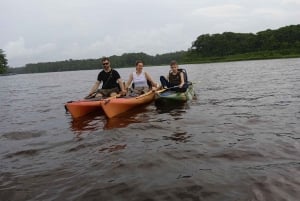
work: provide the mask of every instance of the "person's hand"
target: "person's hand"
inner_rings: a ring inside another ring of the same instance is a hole
[[[119,93],[124,96],[125,94],[126,96],[127,91],[125,90],[123,90]]]
[[[182,88],[184,86],[181,84],[177,87]]]
[[[92,92],[90,93],[85,97],[84,98],[84,99],[88,99],[93,98],[96,94],[96,92]]]

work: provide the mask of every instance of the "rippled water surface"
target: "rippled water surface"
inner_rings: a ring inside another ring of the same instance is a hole
[[[190,80],[194,82],[197,99],[182,105],[157,106],[153,103],[143,108],[138,108],[123,115],[109,120],[99,111],[77,120],[73,120],[63,107],[64,102],[79,99],[85,96],[95,81],[98,71],[83,71],[20,75],[0,77],[0,201],[41,200],[45,201],[76,200],[135,200],[139,201],[164,200],[267,200],[300,200],[300,59],[287,59],[194,65],[182,65],[188,71]],[[161,67],[145,68],[155,80],[169,69],[166,65]],[[126,79],[133,68],[119,69],[120,75]]]

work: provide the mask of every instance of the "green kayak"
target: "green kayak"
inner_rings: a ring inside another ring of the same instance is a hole
[[[163,101],[165,102],[170,101],[181,102],[185,102],[193,99],[194,95],[195,95],[193,83],[189,83],[189,85],[186,91],[184,92],[178,92],[174,91],[171,89],[164,89],[157,91],[155,98],[156,101]]]

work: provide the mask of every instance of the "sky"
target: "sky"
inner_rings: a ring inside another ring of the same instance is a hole
[[[0,49],[4,50],[10,67],[22,67],[29,63],[56,61],[72,59],[95,59],[103,56],[120,55],[124,53],[141,52],[153,55],[189,49],[199,35],[229,32],[254,33],[268,29],[274,29],[293,24],[300,24],[300,0],[235,0],[112,0],[0,0]]]

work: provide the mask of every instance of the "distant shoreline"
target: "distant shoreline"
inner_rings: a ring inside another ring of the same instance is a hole
[[[207,58],[204,60],[193,61],[183,62],[179,62],[179,65],[196,64],[201,64],[216,63],[245,61],[265,60],[282,59],[288,59],[299,58],[300,60],[300,54],[298,55],[283,55],[279,57],[278,56],[274,57],[250,57],[246,58],[238,57],[225,57],[221,58],[219,57],[211,58]],[[101,66],[99,64],[99,69],[87,69],[69,70],[59,71],[39,72],[17,73],[12,73],[0,74],[0,76],[8,76],[20,74],[27,74],[44,73],[61,72],[89,70],[97,70],[101,69]],[[157,65],[145,65],[145,67],[163,66],[170,65],[168,64],[161,64]],[[130,68],[134,68],[134,66],[126,66],[122,67],[114,67],[115,69]]]
[[[300,58],[300,54],[282,55],[270,55],[266,56],[260,55],[256,55],[248,56],[244,54],[245,55],[231,55],[223,57],[210,57],[199,59],[197,61],[197,59],[184,62],[183,64],[193,64],[212,63],[227,62],[238,61],[243,61],[260,60],[279,59],[285,59],[296,58]]]
[[[257,60],[282,59],[296,58],[300,58],[300,54],[299,51],[291,52],[285,50],[277,51],[279,50],[269,51],[252,52],[248,53],[223,56],[207,57],[203,57],[195,55],[183,55],[188,52],[179,52],[173,53],[176,57],[169,56],[168,62],[173,59],[177,60],[180,65],[189,64],[219,63],[222,62],[246,61]],[[26,67],[16,68],[10,68],[6,74],[0,74],[2,76],[20,74],[42,73],[53,72],[78,71],[79,70],[91,70],[100,69],[101,67],[100,59],[92,59],[88,60],[79,61],[75,60],[71,60],[52,62],[44,63],[32,64],[34,69],[31,69],[31,71],[26,71]],[[154,64],[149,62],[145,62],[145,67],[170,65],[165,60],[161,63]],[[123,66],[116,62],[112,62],[112,66],[117,69],[134,67],[134,65],[130,66],[129,65]],[[46,65],[47,66],[56,65],[57,68],[49,68],[44,71],[39,71],[40,66]],[[92,61],[92,65],[88,65],[85,61]],[[76,64],[81,61],[83,65]],[[74,62],[77,68],[73,68]],[[130,53],[139,55],[141,53]],[[146,54],[141,55],[145,56]],[[60,66],[66,67],[64,68]]]
[[[18,74],[16,73],[2,73],[4,74],[0,74],[0,76],[10,76]]]

